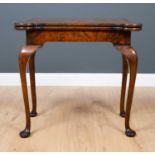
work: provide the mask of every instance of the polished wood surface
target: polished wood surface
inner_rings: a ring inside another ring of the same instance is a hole
[[[15,23],[15,28],[18,30],[26,30],[26,46],[23,47],[19,55],[19,64],[21,79],[24,100],[26,117],[26,126],[24,130],[20,134],[21,137],[25,138],[30,135],[31,122],[30,124],[30,116],[35,117],[37,114],[36,105],[37,105],[36,101],[35,78],[35,67],[34,69],[35,64],[34,59],[36,51],[47,42],[66,42],[64,41],[71,42],[111,42],[114,46],[121,54],[123,58],[123,70],[122,85],[120,107],[120,115],[125,118],[125,132],[128,137],[134,137],[136,134],[136,132],[130,128],[130,114],[133,97],[135,83],[137,70],[138,58],[135,50],[131,45],[131,31],[141,30],[142,26],[143,25],[123,19],[113,19],[79,20],[47,19],[33,19],[28,21]],[[32,95],[33,107],[32,111],[30,114],[29,106],[29,102],[27,93],[26,70],[27,63],[29,63],[30,74]],[[127,76],[128,68],[130,74],[128,94],[126,106],[124,103],[125,101],[125,96]]]
[[[119,30],[130,31],[134,31],[141,30],[142,26],[141,24],[135,22],[129,21],[126,19],[55,19],[57,18],[51,19],[45,19],[38,18],[34,19],[31,19],[29,20],[16,23],[15,24],[15,28],[19,30]]]
[[[0,133],[0,151],[141,151],[155,151],[155,111],[154,113],[155,106],[155,88],[135,87],[135,96],[133,101],[132,116],[132,126],[137,132],[137,136],[133,138],[129,138],[125,137],[123,128],[124,124],[124,119],[119,117],[119,99],[121,88],[119,87],[53,87],[55,86],[47,87],[37,87],[38,110],[39,112],[37,118],[32,118],[32,133],[31,137],[23,140],[19,137],[17,133],[25,123],[23,112],[24,108],[22,104],[23,101],[20,87],[4,87],[0,87]],[[31,94],[30,90],[28,94]]]
[[[43,45],[44,43],[51,42],[89,42],[110,42],[114,44],[125,45],[130,45],[131,38],[131,34],[130,32],[118,31],[56,31],[48,30],[50,31],[44,30],[46,31],[27,31],[26,35],[27,37],[27,44],[30,45]]]
[[[34,65],[34,59],[35,53],[40,46],[24,46],[19,54],[19,67],[21,79],[21,83],[23,92],[23,95],[25,107],[26,121],[26,125],[24,130],[20,132],[21,137],[26,137],[30,135],[30,126],[31,128],[30,116],[33,117],[37,115],[36,108],[36,94],[35,81],[34,70],[35,72]],[[27,87],[26,72],[26,68],[28,63],[29,63],[30,77],[31,84],[32,100],[32,104],[33,104],[32,108],[32,112],[30,114],[29,103]]]
[[[134,89],[136,77],[137,70],[138,58],[136,52],[132,47],[126,46],[116,46],[117,50],[120,51],[125,58],[129,64],[130,72],[129,88],[128,92],[126,108],[125,117],[125,124],[126,132],[125,132],[127,136],[132,137],[136,135],[136,132],[130,128],[130,124],[129,123],[131,107],[133,98]],[[123,74],[122,90],[123,94],[122,92],[121,96],[122,94],[121,99],[122,101],[122,98],[126,98],[122,96],[125,95],[125,90],[124,91],[123,89],[125,89],[126,82],[126,74],[128,73]],[[126,72],[127,71],[125,71],[127,66],[124,66],[124,71],[122,72]],[[122,110],[120,113],[121,117],[122,115]],[[121,103],[121,107],[122,105],[124,103]]]

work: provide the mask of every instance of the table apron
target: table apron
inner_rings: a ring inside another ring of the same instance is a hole
[[[113,31],[115,30],[109,31],[54,31],[46,30],[48,31],[42,30],[30,30],[26,31],[26,39],[27,45],[42,45],[47,42],[110,42],[114,44],[123,45],[130,45],[131,41],[131,32],[129,31]]]

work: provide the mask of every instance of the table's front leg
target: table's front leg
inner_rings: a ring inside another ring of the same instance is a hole
[[[130,77],[128,93],[126,109],[125,116],[125,127],[126,129],[125,134],[130,137],[134,137],[136,134],[136,132],[130,128],[130,114],[131,108],[133,97],[134,90],[136,77],[137,71],[138,58],[135,50],[130,46],[121,45],[119,46],[114,46],[116,47],[118,51],[120,51],[123,56],[125,57],[128,62],[130,71]]]
[[[24,103],[25,107],[26,122],[26,126],[24,130],[20,132],[20,136],[23,138],[25,138],[29,136],[30,134],[30,126],[31,128],[30,116],[35,112],[36,102],[35,98],[36,96],[35,91],[35,87],[34,70],[34,55],[37,50],[40,47],[38,46],[24,46],[19,54],[19,66],[21,81],[22,88],[23,94]],[[33,102],[34,100],[32,112],[30,114],[29,106],[28,93],[27,88],[26,71],[27,64],[29,61],[30,71],[31,83],[32,95],[35,95],[33,96],[32,97]]]

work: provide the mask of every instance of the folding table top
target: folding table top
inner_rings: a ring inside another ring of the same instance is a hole
[[[138,31],[142,29],[142,24],[130,21],[126,19],[74,19],[48,18],[36,18],[25,21],[23,21],[15,23],[15,28],[18,30],[114,30],[131,31]]]

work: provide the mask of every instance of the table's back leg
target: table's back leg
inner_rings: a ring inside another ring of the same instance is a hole
[[[40,46],[25,46],[25,48],[24,46],[19,54],[19,66],[21,81],[22,88],[23,94],[24,103],[25,107],[26,124],[26,126],[24,130],[20,132],[20,136],[23,138],[25,138],[29,136],[30,135],[30,131],[31,125],[30,118],[29,114],[30,114],[29,106],[28,93],[27,88],[26,71],[27,64],[30,58],[35,52],[39,47]]]
[[[32,111],[30,112],[30,116],[33,117],[37,116],[37,103],[36,94],[36,90],[35,75],[35,54],[36,53],[32,54],[31,58],[30,56],[29,65],[30,77],[31,89],[32,103]]]
[[[130,116],[131,107],[133,99],[134,90],[136,77],[137,72],[138,58],[136,53],[134,49],[132,48],[129,49],[130,53],[128,57],[128,60],[130,68],[130,76],[129,87],[127,101],[126,109],[126,113],[125,124],[126,132],[125,132],[127,136],[132,137],[134,137],[136,134],[136,132],[131,129],[130,126],[129,122]]]
[[[128,70],[128,64],[127,60],[123,54],[122,57],[122,72],[123,70],[122,77],[122,84],[121,91],[120,106],[120,115],[121,117],[125,117],[125,107],[124,109],[125,101],[126,87],[127,80]]]
[[[134,90],[136,77],[137,71],[138,58],[136,53],[134,49],[132,47],[128,46],[123,46],[124,45],[120,46],[116,46],[116,47],[125,57],[128,61],[130,72],[130,77],[128,93],[126,109],[125,120],[125,127],[126,129],[125,134],[129,137],[134,137],[136,134],[136,132],[130,128],[130,114],[131,108],[133,97]]]

